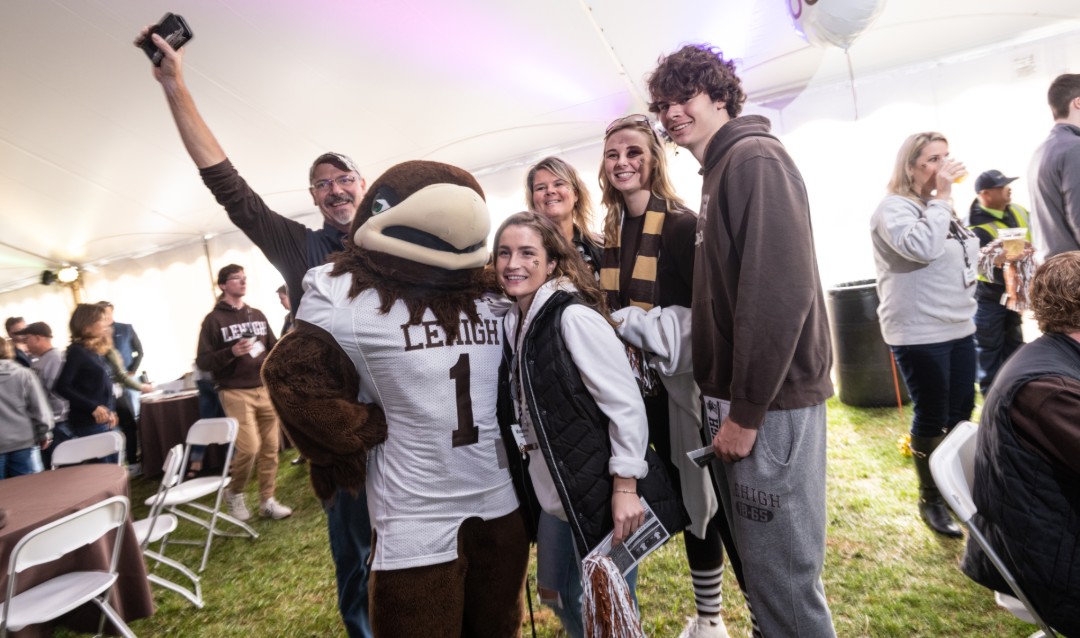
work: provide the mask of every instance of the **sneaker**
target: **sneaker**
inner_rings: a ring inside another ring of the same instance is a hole
[[[299,456],[291,461],[291,465],[295,466],[302,465],[307,463],[307,459],[303,456]]]
[[[241,521],[246,521],[250,519],[251,515],[246,505],[243,493],[238,494],[234,494],[230,492],[226,492],[226,502],[229,515]]]
[[[728,638],[729,635],[722,618],[712,619],[698,616],[689,618],[686,626],[680,634],[678,638]]]
[[[137,477],[142,475],[141,464],[139,463],[134,463],[127,466],[129,476],[133,477]]]
[[[260,506],[260,515],[271,519],[278,520],[288,517],[292,514],[292,509],[279,503],[272,497],[262,502]]]

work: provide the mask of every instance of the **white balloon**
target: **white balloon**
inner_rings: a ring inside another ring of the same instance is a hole
[[[880,14],[884,7],[885,0],[788,0],[789,13],[797,33],[811,44],[822,47],[832,45],[846,50],[855,40]]]

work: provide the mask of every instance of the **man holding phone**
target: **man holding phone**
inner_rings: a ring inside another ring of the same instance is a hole
[[[366,189],[366,184],[353,161],[347,156],[336,153],[325,153],[316,158],[309,171],[309,190],[324,219],[322,229],[314,230],[272,211],[239,175],[199,112],[183,78],[183,52],[174,50],[160,35],[149,36],[152,26],[146,26],[134,42],[138,48],[148,36],[163,54],[160,65],[152,67],[154,77],[161,85],[183,143],[207,186],[227,212],[232,222],[245,233],[282,275],[287,287],[291,308],[298,309],[303,291],[302,280],[308,269],[324,264],[328,254],[339,251]],[[339,489],[334,498],[325,502],[331,551],[336,565],[339,607],[350,638],[369,638],[371,634],[367,605],[368,558],[370,554],[370,526],[365,493],[353,495]]]
[[[242,521],[250,519],[243,492],[253,469],[257,469],[260,501],[259,515],[276,520],[288,517],[293,511],[274,499],[278,461],[280,423],[261,378],[261,370],[268,351],[275,345],[276,339],[264,314],[244,303],[247,279],[242,266],[230,263],[219,271],[217,281],[222,293],[216,306],[204,319],[200,333],[196,363],[199,369],[210,371],[219,388],[219,396],[226,415],[236,419],[238,424],[234,455],[230,470],[231,482],[226,493],[227,507],[230,515]]]

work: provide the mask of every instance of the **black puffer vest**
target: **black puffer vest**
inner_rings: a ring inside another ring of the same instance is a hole
[[[979,430],[975,463],[975,485],[973,499],[978,510],[974,522],[998,553],[1044,620],[1066,635],[1080,635],[1080,477],[1038,452],[1018,435],[1009,415],[1013,397],[1023,385],[1039,377],[1057,376],[1080,380],[1080,345],[1062,334],[1047,334],[1020,349],[1002,368],[984,407],[983,423]],[[962,565],[963,571],[974,580],[989,588],[1011,594],[1010,588],[977,544],[969,541]]]
[[[568,518],[579,555],[584,556],[613,529],[610,501],[614,481],[607,468],[611,453],[607,418],[588,391],[564,343],[560,329],[562,313],[569,305],[581,302],[567,291],[556,291],[532,320],[518,354],[524,362],[522,383],[526,390],[528,408],[542,452]],[[528,457],[519,451],[510,428],[517,421],[511,397],[510,374],[513,365],[507,336],[499,378],[499,421],[518,495],[529,518],[528,525],[533,539],[540,510],[528,474]],[[637,482],[638,490],[670,533],[674,534],[685,526],[685,514],[677,502],[672,484],[655,451],[647,447],[648,475]]]

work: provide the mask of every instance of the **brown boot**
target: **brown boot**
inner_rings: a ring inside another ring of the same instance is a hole
[[[912,435],[910,445],[920,487],[919,510],[922,520],[934,531],[945,536],[958,538],[963,536],[961,529],[952,518],[948,509],[933,479],[929,462],[930,455],[943,440],[945,436],[929,437],[921,437]]]

